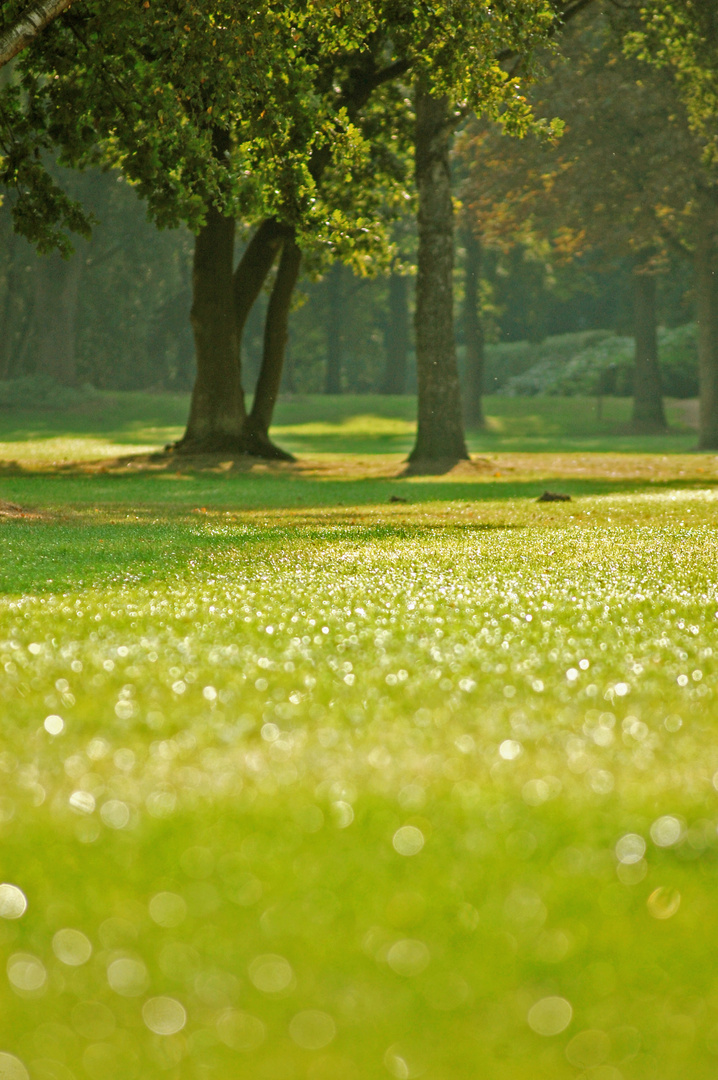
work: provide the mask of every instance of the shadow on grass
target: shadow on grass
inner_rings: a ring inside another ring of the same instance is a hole
[[[602,497],[715,488],[718,477],[698,476],[645,479],[619,476],[503,479],[480,474],[470,479],[440,477],[335,479],[293,473],[285,468],[263,473],[149,473],[125,472],[92,475],[50,472],[8,476],[2,480],[2,496],[27,507],[44,505],[48,511],[37,521],[15,520],[0,522],[0,594],[44,594],[111,585],[130,585],[157,580],[170,590],[198,565],[229,549],[248,556],[243,572],[251,579],[253,567],[280,550],[287,552],[307,541],[365,543],[416,538],[454,531],[483,533],[545,526],[549,528],[599,524]],[[572,496],[570,502],[541,504],[535,502],[546,488]],[[664,507],[644,508],[653,525],[665,522]],[[600,500],[588,507],[590,514],[582,514],[585,499]]]

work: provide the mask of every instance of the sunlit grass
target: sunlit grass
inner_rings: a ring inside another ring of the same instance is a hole
[[[107,458],[160,448],[181,438],[189,407],[188,394],[104,393],[70,411],[0,412],[0,461],[17,461],[32,465]],[[467,442],[472,453],[539,451],[580,451],[666,453],[684,452],[695,448],[696,434],[687,421],[692,415],[690,402],[668,402],[669,434],[658,436],[636,436],[628,433],[631,399],[605,399],[599,417],[595,398],[516,398],[486,397],[486,431],[469,430]],[[414,442],[416,403],[414,396],[348,395],[306,395],[279,399],[272,436],[285,448],[300,455],[335,454],[407,454]]]
[[[3,495],[50,508],[45,519],[0,523],[1,879],[15,888],[0,890],[0,1053],[0,1075],[15,1080],[115,1080],[167,1077],[227,1080],[362,1080],[366,1077],[629,1080],[714,1077],[718,1050],[718,1003],[711,950],[718,927],[716,672],[718,657],[716,498],[711,458],[641,461],[641,481],[607,459],[597,464],[598,477],[572,472],[573,503],[537,505],[531,476],[349,480],[314,475],[22,476],[3,480]],[[411,501],[385,505],[394,490]]]

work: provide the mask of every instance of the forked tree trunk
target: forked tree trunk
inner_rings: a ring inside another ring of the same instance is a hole
[[[70,259],[64,259],[57,252],[38,259],[35,275],[35,297],[33,313],[35,352],[35,371],[51,376],[61,386],[75,386],[77,381],[76,362],[76,333],[79,287],[82,266],[81,259],[76,255]]]
[[[193,298],[191,318],[195,341],[197,371],[186,432],[177,449],[183,452],[206,452],[225,451],[239,454],[242,450],[242,435],[246,414],[240,374],[239,346],[233,294],[233,261],[235,221],[211,206],[196,238],[193,267]]]
[[[480,307],[480,282],[482,266],[482,253],[481,244],[471,228],[466,228],[464,235],[465,262],[464,289],[463,327],[465,349],[465,416],[468,426],[483,428],[484,424],[483,404],[484,380],[484,353],[485,339]]]
[[[695,262],[698,332],[700,417],[699,422],[699,449],[718,450],[718,219],[712,208],[708,207],[700,228],[696,247]]]
[[[281,460],[294,460],[292,455],[275,446],[269,439],[269,428],[281,383],[288,333],[288,327],[292,296],[298,278],[301,262],[301,252],[292,234],[284,242],[276,277],[266,312],[263,356],[252,408],[245,427],[245,445],[248,453]]]
[[[259,294],[280,248],[286,229],[273,219],[266,219],[256,231],[233,274],[235,222],[211,207],[204,225],[196,239],[193,273],[193,303],[191,316],[195,337],[197,373],[187,430],[177,449],[185,452],[222,451],[246,453],[244,439],[247,416],[241,380],[241,336],[253,305]]]
[[[337,395],[342,392],[343,335],[344,310],[343,267],[339,262],[333,264],[327,277],[326,347],[327,353],[324,393],[330,395]]]
[[[384,394],[405,394],[407,364],[409,340],[408,278],[393,272],[388,280],[389,304],[388,318],[385,338],[386,364],[382,388]]]
[[[418,261],[415,322],[418,393],[418,426],[416,442],[409,459],[413,463],[455,461],[468,458],[464,435],[453,320],[453,211],[449,155],[451,133],[448,98],[431,96],[426,85],[420,81],[416,90],[415,170],[418,193]]]
[[[634,432],[642,434],[665,431],[667,427],[662,394],[658,354],[656,311],[656,277],[652,274],[639,271],[633,273],[634,331],[635,350],[634,371],[634,391],[631,427]]]

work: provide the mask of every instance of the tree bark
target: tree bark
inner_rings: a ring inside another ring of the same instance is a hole
[[[242,435],[246,414],[240,374],[239,345],[233,295],[233,260],[235,221],[212,206],[208,209],[206,219],[196,238],[193,267],[193,301],[190,315],[195,341],[197,371],[186,432],[176,448],[183,452],[242,452]]]
[[[405,393],[407,363],[409,343],[409,319],[408,292],[409,282],[407,277],[393,272],[388,278],[389,305],[387,326],[385,336],[386,365],[382,387],[382,394],[399,395]]]
[[[635,352],[633,409],[630,428],[636,433],[645,434],[665,431],[667,427],[662,394],[658,355],[656,312],[656,279],[653,274],[644,272],[639,268],[633,272],[634,332]]]
[[[281,383],[288,333],[288,327],[292,296],[298,278],[302,256],[293,234],[285,239],[275,281],[266,313],[263,357],[251,411],[245,426],[245,445],[248,453],[281,460],[294,460],[293,456],[273,444],[269,438],[269,428]]]
[[[416,289],[415,327],[418,389],[418,426],[416,442],[409,459],[411,463],[455,461],[468,458],[464,435],[453,320],[453,211],[449,155],[451,132],[449,121],[449,103],[447,97],[432,97],[426,85],[419,81],[416,92],[415,170],[418,193],[418,267]]]
[[[699,369],[699,449],[718,450],[718,215],[709,205],[704,212],[699,231],[695,255],[696,294],[697,304]]]
[[[286,237],[292,237],[294,232],[271,217],[263,221],[254,234],[243,255],[234,274],[233,285],[235,312],[238,333],[240,340],[249,316]]]
[[[484,367],[484,353],[485,339],[480,307],[480,284],[482,265],[482,250],[480,242],[471,228],[466,228],[464,235],[465,260],[463,324],[465,351],[465,417],[468,425],[478,428],[484,428],[483,399]]]
[[[25,9],[15,21],[7,29],[0,33],[0,69],[35,39],[46,27],[51,22],[70,6],[73,0],[42,0]]]
[[[35,351],[34,365],[37,372],[48,375],[62,386],[75,386],[77,381],[76,364],[76,333],[79,287],[82,265],[80,258],[76,255],[70,259],[64,259],[57,253],[39,257],[35,275],[35,301],[33,314]]]
[[[332,266],[327,277],[326,343],[327,354],[324,393],[328,395],[337,395],[342,393],[343,326],[345,315],[344,307],[343,266],[336,261]]]

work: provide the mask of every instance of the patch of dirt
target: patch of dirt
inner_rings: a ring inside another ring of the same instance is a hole
[[[29,509],[5,500],[0,499],[0,520],[5,520],[9,519],[14,520],[20,519],[29,520],[40,520],[47,516],[40,512]]]

